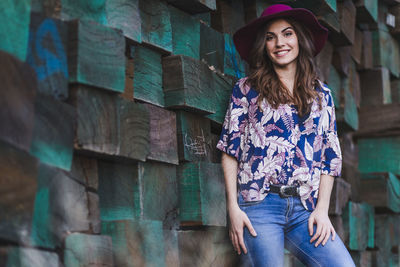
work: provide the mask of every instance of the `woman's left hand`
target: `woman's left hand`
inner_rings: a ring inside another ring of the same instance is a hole
[[[335,238],[336,232],[330,220],[328,215],[328,211],[323,209],[318,209],[318,206],[311,214],[308,221],[308,225],[310,236],[314,235],[313,234],[313,226],[315,222],[317,225],[316,231],[314,236],[311,238],[310,243],[314,242],[318,237],[317,243],[316,241],[315,246],[316,247],[322,242],[323,247],[325,245],[329,238],[331,233],[332,233],[332,242]]]

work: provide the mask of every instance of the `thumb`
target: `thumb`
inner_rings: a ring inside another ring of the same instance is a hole
[[[257,234],[250,221],[247,217],[245,220],[245,225],[248,229],[250,233],[254,236],[257,236]]]

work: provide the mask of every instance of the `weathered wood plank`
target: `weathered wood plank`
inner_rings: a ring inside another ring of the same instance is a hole
[[[341,178],[336,178],[335,181],[332,191],[331,195],[329,211],[329,214],[336,215],[341,215],[343,209],[346,205],[350,197],[351,193],[351,185],[347,182]]]
[[[61,12],[60,14],[61,18],[65,20],[80,19],[88,21],[94,21],[100,24],[106,25],[107,23],[106,10],[105,12],[106,1],[91,1],[77,0],[79,1],[71,0],[56,0],[58,5],[61,6]]]
[[[179,161],[193,161],[208,160],[211,154],[210,149],[207,144],[208,137],[210,133],[210,122],[205,118],[201,116],[191,113],[183,111],[177,111],[176,115],[177,121],[177,131],[178,151]]]
[[[177,165],[179,164],[178,154],[177,135],[177,129],[176,116],[175,112],[171,111],[149,104],[144,104],[149,113],[150,126],[149,135],[150,135],[149,154],[146,158],[152,160],[169,163]]]
[[[126,52],[125,77],[125,87],[124,92],[120,94],[120,96],[130,101],[133,101],[134,97],[134,64],[134,58],[133,60],[134,54],[134,46],[127,44],[126,47]]]
[[[362,54],[363,42],[361,41],[355,41],[352,46],[351,54],[353,59],[356,63],[357,67],[358,66],[361,64]],[[363,38],[363,32],[359,29],[356,26],[355,31],[355,40],[362,40]]]
[[[361,71],[363,69],[371,69],[373,66],[373,52],[372,45],[373,47],[372,37],[372,33],[371,31],[363,30],[362,44],[363,44],[361,61],[360,67]]]
[[[304,0],[300,2],[298,2],[295,0],[276,0],[272,2],[281,2],[286,3],[292,6],[292,7],[305,8],[310,10],[316,15],[323,15],[328,13],[337,12],[337,1],[333,0],[324,0],[318,1],[308,0]]]
[[[31,16],[29,32],[29,44],[27,56],[27,63],[34,69],[38,83],[38,89],[41,93],[54,96],[56,99],[63,100],[67,99],[68,95],[68,70],[66,48],[67,50],[67,38],[68,32],[67,23],[63,21],[47,17],[40,13],[31,12]]]
[[[245,17],[243,12],[244,6],[243,1],[239,0],[231,0],[227,1],[223,0],[217,0],[216,5],[217,7],[215,11],[211,13],[211,26],[220,32],[225,33],[233,34],[241,27],[245,25]]]
[[[30,149],[30,153],[36,157],[42,162],[68,171],[71,167],[73,155],[73,147],[74,133],[75,115],[74,108],[70,105],[55,99],[51,96],[41,94],[37,94],[35,104],[34,127],[32,141]]]
[[[390,104],[391,102],[390,74],[388,69],[384,67],[380,67],[360,72],[360,79],[362,91],[361,98],[361,107],[374,106],[380,106],[383,104]]]
[[[201,162],[197,163],[187,163],[179,165],[177,171],[179,195],[179,218],[182,225],[201,225],[226,226],[226,214],[225,195],[220,193],[224,188],[223,173],[220,164],[212,163]]]
[[[317,73],[321,80],[325,82],[329,80],[331,65],[333,54],[333,45],[328,40],[320,53],[316,56],[315,60],[318,67],[317,69]]]
[[[164,95],[162,86],[163,78],[163,72],[161,54],[158,52],[146,47],[140,46],[132,46],[131,49],[133,49],[134,73],[133,81],[134,87],[134,99],[140,100],[163,107],[165,104],[164,99]]]
[[[350,251],[350,253],[354,262],[356,265],[357,266],[369,267],[373,267],[373,256],[374,252],[373,251],[369,251],[365,250],[367,251]]]
[[[149,113],[144,104],[132,102],[121,98],[119,100],[119,132],[120,136],[119,138],[120,142],[119,144],[118,155],[127,158],[136,160],[145,161],[148,154],[149,154],[150,138],[150,122]]]
[[[224,62],[225,64],[224,57],[225,53],[224,40],[224,35],[218,31],[202,23],[200,25],[200,59],[205,60],[208,65],[213,67],[221,71],[224,71]]]
[[[6,240],[18,243],[29,243],[29,237],[31,226],[33,210],[33,206],[37,185],[36,177],[37,175],[38,163],[37,159],[33,157],[26,152],[18,149],[0,140],[0,215],[0,238]]]
[[[70,89],[71,101],[76,108],[77,122],[74,144],[74,148],[78,150],[83,150],[88,152],[112,155],[118,154],[119,150],[119,146],[118,107],[117,109],[118,99],[116,95],[100,90],[81,85],[76,85]]]
[[[388,69],[393,76],[398,78],[400,74],[400,48],[398,43],[390,34],[390,33],[383,30],[373,30],[372,33],[372,39],[373,43],[372,47],[373,51],[373,63],[374,67],[384,67]]]
[[[97,193],[92,193],[94,192],[87,191],[88,207],[88,213],[89,213],[88,217],[90,229],[90,232],[94,234],[100,234],[101,230],[100,210],[99,201],[99,197]]]
[[[110,236],[100,235],[91,235],[79,233],[75,233],[68,235],[65,241],[64,256],[64,263],[65,267],[75,267],[96,266],[113,267],[112,241]]]
[[[216,10],[216,0],[167,0],[168,3],[175,6],[180,9],[191,14],[195,14],[205,12],[212,11]]]
[[[392,103],[396,103],[399,104],[400,102],[400,79],[393,79],[390,81],[391,87],[391,95]]]
[[[181,266],[180,263],[179,255],[178,240],[178,231],[174,230],[163,229],[163,234],[165,257],[165,266],[168,267],[172,267]]]
[[[186,56],[179,55],[177,56],[171,56],[162,58],[163,74],[163,87],[165,99],[165,106],[169,108],[177,108],[209,114],[215,112],[215,107],[209,96],[213,95],[215,83],[215,73],[209,69],[205,63]]]
[[[271,3],[266,1],[258,0],[252,0],[250,1],[243,1],[244,13],[245,22],[248,23],[257,18],[261,15],[265,8],[266,8],[271,5]]]
[[[4,140],[25,151],[29,152],[33,133],[34,123],[34,110],[36,93],[37,89],[36,80],[33,71],[28,64],[22,62],[10,54],[0,51],[0,59],[2,63],[0,66],[0,77],[3,85],[0,91],[0,122],[3,127],[0,127],[0,139]]]
[[[335,107],[339,108],[340,106],[341,108],[341,98],[342,84],[341,86],[342,80],[339,73],[333,65],[331,65],[329,69],[328,83],[330,90],[331,88],[331,93],[333,98]]]
[[[363,200],[376,208],[383,210],[396,212],[400,212],[400,180],[395,174],[388,172],[390,173],[362,173],[360,189],[362,202]]]
[[[115,267],[116,266],[126,267],[141,266],[165,266],[165,261],[164,242],[160,241],[163,235],[162,222],[149,220],[124,220],[120,221],[102,221],[102,234],[111,236],[113,245],[113,254]]]
[[[375,224],[374,215],[375,215],[373,207],[366,203],[356,203],[349,200],[348,204],[343,212],[342,219],[343,217],[343,224],[345,231],[345,237],[344,241],[348,246],[350,250],[364,251],[367,247],[372,248],[374,247],[374,230]]]
[[[91,158],[84,156],[75,154],[74,156],[73,154],[73,159],[70,174],[71,172],[71,177],[75,179],[81,183],[85,184],[86,187],[91,188],[97,191],[98,187],[98,168],[97,161],[95,158]]]
[[[147,1],[139,0],[140,17],[142,21],[142,42],[155,47],[156,48],[161,49],[164,53],[169,54],[172,52],[172,32],[170,19],[170,15],[167,4],[165,2],[156,0],[145,0]]]
[[[347,132],[339,135],[340,145],[342,149],[343,162],[342,169],[342,173],[341,177],[347,182],[351,185],[351,193],[350,198],[352,201],[359,202],[361,201],[360,196],[360,174],[358,170],[358,145],[353,139],[353,132]]]
[[[224,34],[224,41],[225,45],[224,52],[224,65],[223,70],[224,74],[229,75],[230,75],[237,78],[241,78],[246,76],[245,71],[246,65],[246,61],[242,60],[238,52],[237,51],[233,42],[232,36],[228,34]]]
[[[340,107],[336,109],[338,110],[336,115],[338,127],[341,131],[350,131],[357,130],[359,122],[357,108],[357,104],[353,95],[350,90],[350,77],[343,77],[341,83],[342,88],[341,93],[343,95]]]
[[[356,22],[356,8],[351,0],[345,0],[337,3],[337,10],[338,18],[340,22],[340,31],[339,33],[332,31],[330,35],[332,42],[336,45],[345,46],[354,44],[354,33]]]
[[[170,16],[172,31],[172,39],[173,55],[184,55],[190,57],[194,59],[199,59],[200,53],[200,23],[197,19],[182,11],[170,5],[167,7],[169,8]]]
[[[36,249],[32,248],[28,248],[12,246],[2,246],[0,249],[0,265],[7,267],[37,267],[50,266],[59,267],[63,266],[59,259],[57,253],[53,252]]]
[[[118,92],[123,92],[125,84],[125,58],[124,54],[125,48],[125,41],[121,31],[116,29],[104,26],[91,21],[77,20],[70,22],[69,29],[68,57],[69,77],[69,82],[74,83],[80,83]]]
[[[374,25],[376,25],[378,21],[378,0],[359,0],[355,2],[356,10],[356,19],[357,23],[368,23]]]
[[[398,266],[398,257],[397,252],[400,242],[400,214],[380,214],[375,216],[376,218],[376,224],[375,229],[376,233],[375,244],[378,249],[376,253],[376,266],[388,266],[392,267]]]
[[[358,139],[359,153],[359,168],[360,172],[364,173],[375,172],[387,172],[400,173],[400,136],[393,136],[391,137],[369,138],[364,138]]]
[[[359,108],[361,104],[361,95],[360,78],[359,74],[357,70],[356,63],[352,58],[350,61],[350,62],[348,78],[349,78],[349,88],[351,93],[353,97],[357,108]]]
[[[29,0],[15,1],[11,0],[1,1],[0,8],[0,50],[7,52],[13,55],[21,61],[25,61],[28,47],[29,29],[31,6],[31,1]]]
[[[349,73],[350,62],[351,58],[351,54],[352,46],[348,45],[346,46],[338,46],[334,48],[332,63],[334,65],[341,75],[347,77]]]
[[[69,176],[70,174],[60,169],[41,163],[39,167],[38,182],[38,188],[35,200],[33,225],[32,232],[32,241],[34,245],[53,249],[61,244],[66,235],[71,232],[82,232],[90,230],[90,224],[88,208],[88,202],[85,187],[77,182]]]

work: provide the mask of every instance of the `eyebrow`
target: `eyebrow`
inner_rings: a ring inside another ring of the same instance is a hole
[[[280,32],[282,32],[286,31],[288,29],[294,29],[290,26],[288,27],[287,27]],[[265,34],[271,34],[275,35],[276,34],[272,32],[268,32]]]

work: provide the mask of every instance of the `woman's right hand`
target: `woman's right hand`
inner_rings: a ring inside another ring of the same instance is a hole
[[[243,235],[244,225],[248,228],[250,233],[254,236],[258,236],[252,225],[246,213],[241,210],[239,206],[236,205],[228,210],[230,221],[229,234],[234,248],[236,252],[240,255],[242,249],[245,254],[247,254],[247,249],[244,243]]]

